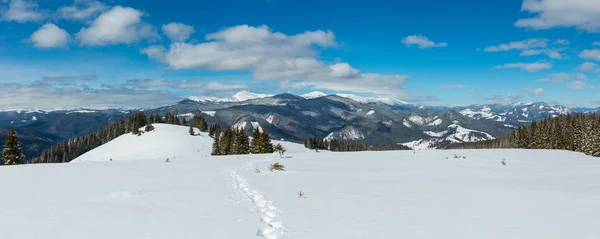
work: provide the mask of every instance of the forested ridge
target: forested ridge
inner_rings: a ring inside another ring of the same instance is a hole
[[[575,151],[580,152],[593,156],[600,157],[600,115],[595,114],[571,114],[542,120],[539,122],[533,122],[528,126],[521,126],[514,130],[511,134],[492,140],[470,143],[452,145],[448,148],[466,148],[470,149],[493,148],[511,148],[534,149],[554,149]]]

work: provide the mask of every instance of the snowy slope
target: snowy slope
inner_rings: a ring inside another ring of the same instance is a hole
[[[236,93],[230,97],[228,98],[222,98],[203,96],[192,96],[187,98],[190,100],[200,102],[240,102],[255,99],[257,99],[271,97],[274,95],[267,94],[263,94],[255,93],[244,90]]]
[[[211,140],[204,134],[190,137],[186,127],[156,124],[156,131],[139,136],[122,136],[68,164],[29,165],[0,167],[0,182],[11,182],[0,187],[0,217],[3,238],[78,238],[95,239],[118,238],[286,238],[295,239],[370,238],[477,239],[536,238],[553,239],[576,238],[600,238],[600,228],[596,225],[600,218],[600,188],[596,186],[600,178],[600,161],[582,154],[562,151],[520,150],[449,150],[334,153],[325,151],[316,152],[307,150],[297,143],[281,142],[288,150],[282,160],[276,154],[208,157],[196,151],[210,149]],[[285,165],[286,172],[269,172],[266,168],[276,160]],[[468,157],[460,160],[452,159],[454,154]],[[499,164],[502,157],[507,159],[506,167]],[[108,154],[116,158],[111,162],[106,159]],[[175,156],[168,164],[163,158]],[[304,198],[298,198],[298,191],[304,192]]]
[[[115,139],[108,144],[103,145],[79,157],[71,162],[92,161],[106,161],[111,159],[116,160],[136,160],[140,159],[161,160],[165,161],[167,157],[172,159],[176,157],[197,158],[210,156],[212,145],[212,139],[204,132],[200,133],[196,127],[195,132],[200,135],[191,136],[189,133],[189,127],[165,124],[152,124],[155,128],[154,132],[149,132],[145,133],[141,136],[130,134],[123,135]]]

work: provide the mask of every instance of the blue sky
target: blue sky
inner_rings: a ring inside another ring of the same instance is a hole
[[[570,106],[596,107],[600,105],[600,5],[596,0],[531,0],[479,1],[473,0],[377,1],[247,0],[166,1],[24,0],[0,0],[0,83],[6,92],[0,96],[0,108],[28,108],[49,109],[83,107],[150,107],[171,103],[189,96],[210,96],[225,97],[241,90],[271,94],[289,92],[300,94],[318,90],[327,93],[350,93],[366,96],[389,96],[415,103],[435,105],[461,105],[526,101],[543,101]]]

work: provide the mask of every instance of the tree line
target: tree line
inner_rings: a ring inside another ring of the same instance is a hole
[[[545,119],[539,122],[533,122],[528,126],[520,126],[510,134],[496,139],[472,143],[459,144],[449,146],[452,148],[464,148],[468,149],[491,148],[512,148],[535,149],[552,149],[567,150],[584,153],[593,156],[600,157],[600,116],[597,114],[570,114],[552,118]]]
[[[369,145],[361,142],[355,141],[351,141],[335,139],[330,139],[326,140],[322,138],[318,137],[312,137],[304,140],[304,146],[309,149],[318,151],[319,149],[328,150],[336,152],[342,152],[365,151],[375,151],[398,150],[410,150],[410,148],[406,146],[398,144],[378,145]]]

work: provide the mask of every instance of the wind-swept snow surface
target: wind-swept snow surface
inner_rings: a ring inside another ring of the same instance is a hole
[[[281,160],[278,154],[210,157],[201,152],[211,149],[211,139],[204,133],[194,136],[187,134],[188,127],[155,124],[156,131],[139,136],[124,135],[68,164],[29,165],[0,167],[0,222],[2,226],[2,238],[78,238],[95,239],[118,238],[247,238],[292,239],[373,238],[476,239],[536,238],[553,239],[576,238],[600,238],[600,188],[596,185],[600,180],[600,160],[582,154],[562,151],[518,150],[450,150],[335,153],[326,151],[315,152],[293,143],[281,142],[288,150]],[[286,172],[271,172],[266,168],[275,161],[285,165]],[[453,159],[454,155],[466,156],[466,159]],[[499,162],[506,158],[506,167]],[[113,162],[106,158],[113,154]]]

